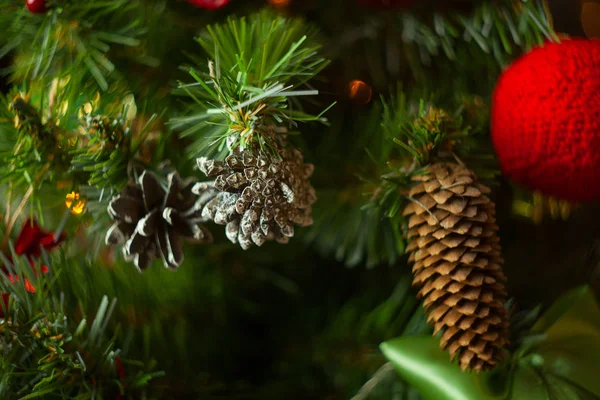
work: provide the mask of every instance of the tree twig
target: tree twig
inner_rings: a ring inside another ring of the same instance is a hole
[[[375,373],[361,388],[358,392],[351,400],[366,400],[377,385],[391,373],[394,369],[393,365],[389,362],[380,367]]]

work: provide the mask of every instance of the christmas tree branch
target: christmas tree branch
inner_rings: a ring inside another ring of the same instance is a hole
[[[32,263],[13,251],[10,260],[5,255],[1,256],[7,272],[0,272],[0,291],[4,294],[0,311],[3,317],[0,321],[0,341],[2,352],[0,359],[0,371],[2,375],[0,390],[3,399],[27,399],[53,395],[71,398],[92,398],[96,396],[111,398],[125,394],[142,393],[146,382],[161,375],[155,372],[146,372],[140,362],[121,361],[122,352],[116,346],[123,338],[119,327],[109,328],[116,300],[109,304],[107,296],[101,300],[89,326],[83,309],[83,317],[76,317],[71,306],[65,305],[61,284],[63,274],[68,273],[58,262],[50,266],[51,276],[42,274],[39,265]]]
[[[109,85],[108,75],[115,71],[115,65],[110,61],[108,53],[113,45],[126,46],[138,46],[145,30],[141,2],[125,0],[95,0],[83,2],[76,2],[68,0],[57,0],[49,2],[48,10],[41,14],[33,14],[18,0],[5,0],[0,21],[0,31],[4,32],[0,40],[0,58],[12,51],[17,51],[16,62],[9,70],[17,80],[63,77],[69,76],[80,85],[84,85],[91,77],[100,89],[107,90]]]
[[[59,95],[48,95],[37,90],[26,96],[17,93],[4,99],[4,103],[10,104],[10,109],[3,110],[4,116],[0,124],[0,131],[5,145],[1,152],[7,161],[0,169],[0,174],[3,182],[8,182],[8,202],[6,220],[8,233],[24,210],[27,202],[40,208],[40,193],[44,194],[46,204],[64,205],[65,201],[80,214],[87,200],[102,202],[127,182],[130,170],[137,165],[148,166],[154,162],[154,157],[163,154],[164,142],[155,139],[161,129],[161,116],[136,117],[137,109],[132,97],[117,100],[110,96],[104,102],[102,97],[97,97],[94,101],[83,103],[84,96],[80,96],[72,106]],[[21,204],[11,213],[13,197],[22,196]],[[79,118],[68,117],[72,110],[82,103],[78,110]],[[64,186],[70,187],[68,192],[64,192]],[[103,110],[110,115],[102,115]],[[51,183],[56,182],[56,188]]]
[[[402,23],[402,36],[404,43],[418,47],[421,61],[429,64],[432,58],[442,53],[449,59],[454,61],[463,56],[461,47],[465,45],[476,48],[483,53],[492,55],[500,66],[504,66],[518,53],[540,44],[545,40],[559,41],[550,24],[550,20],[542,0],[531,1],[519,0],[490,1],[481,2],[469,15],[456,12],[445,13],[436,12],[426,20],[414,14],[407,13],[400,16]]]
[[[427,165],[435,158],[446,158],[463,163],[459,160],[468,160],[471,169],[477,170],[479,178],[488,179],[495,176],[498,172],[489,138],[489,130],[487,124],[489,106],[480,96],[456,95],[452,99],[443,101],[437,95],[421,96],[418,91],[403,92],[399,87],[396,93],[383,102],[382,126],[386,136],[398,146],[400,150],[398,159],[393,160],[404,170],[401,175],[417,172],[418,167]],[[396,172],[386,178],[394,176],[398,177]],[[401,177],[399,183],[405,183]],[[444,104],[442,109],[437,104]]]
[[[394,373],[394,369],[393,365],[389,361],[380,367],[367,382],[363,385],[359,391],[351,400],[365,400],[369,399],[375,387],[380,384],[382,380],[386,379],[390,374]]]
[[[173,127],[183,129],[181,136],[190,136],[193,141],[188,151],[195,154],[223,153],[227,140],[233,141],[228,146],[245,148],[253,140],[268,148],[269,142],[263,137],[265,133],[290,133],[299,121],[325,121],[321,115],[304,114],[297,97],[318,94],[306,83],[327,65],[327,60],[318,54],[320,45],[313,28],[298,19],[289,19],[266,12],[262,12],[249,17],[231,18],[225,24],[209,26],[198,41],[211,58],[207,69],[200,57],[192,57],[197,65],[186,69],[195,80],[193,84],[180,83],[178,92],[192,99],[187,115],[172,120]]]

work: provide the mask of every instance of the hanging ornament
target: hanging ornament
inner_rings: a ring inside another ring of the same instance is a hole
[[[274,7],[280,9],[288,7],[290,4],[290,0],[268,0],[268,3]]]
[[[80,193],[74,191],[66,195],[65,206],[70,210],[73,215],[81,215],[84,211],[88,200],[84,197],[80,197]]]
[[[316,194],[308,178],[313,174],[314,166],[310,164],[304,164],[302,153],[295,148],[278,149],[278,155],[270,155],[255,149],[235,149],[223,162],[208,159],[204,157],[198,159],[198,166],[205,175],[216,180],[212,185],[219,191],[218,195],[208,202],[203,210],[202,215],[221,225],[226,225],[226,234],[231,242],[238,243],[244,250],[249,248],[254,244],[260,247],[266,240],[275,240],[280,243],[287,243],[294,234],[294,225],[305,227],[312,224],[311,207],[316,200]],[[206,184],[199,184],[199,191],[206,191]]]
[[[425,174],[414,175],[412,179],[415,183],[409,191],[410,202],[402,212],[408,221],[408,237],[411,241],[407,248],[414,275],[413,285],[419,288],[418,296],[424,299],[424,307],[429,316],[428,320],[434,327],[434,335],[442,331],[440,342],[442,349],[450,352],[451,359],[457,359],[462,370],[473,370],[477,372],[491,369],[502,359],[504,346],[508,343],[508,318],[504,306],[507,294],[503,284],[505,280],[495,217],[495,204],[486,196],[491,190],[478,182],[475,174],[464,166],[454,163],[436,163],[424,169]]]
[[[215,10],[221,8],[230,2],[228,1],[230,0],[187,0],[188,2],[196,7],[205,9],[210,10]]]
[[[493,96],[491,127],[493,141],[503,173],[516,182],[532,190],[538,190],[547,195],[573,201],[600,201],[600,107],[600,40],[572,39],[559,44],[549,43],[535,49],[520,58],[503,73],[499,80]]]
[[[39,225],[36,220],[27,220],[24,224],[14,244],[15,253],[20,256],[25,256],[28,260],[36,276],[38,271],[35,268],[34,261],[41,256],[42,248],[48,253],[60,245],[66,238],[66,234],[62,233],[57,239],[53,232],[44,231]],[[25,287],[27,291],[35,293],[35,288],[27,278],[25,278]],[[10,282],[14,284],[19,281],[19,275],[8,274]],[[2,298],[7,308],[9,293],[2,293]],[[40,270],[43,273],[48,273],[49,269],[46,265],[41,265]],[[12,257],[8,257],[9,262],[13,262]],[[7,268],[3,267],[3,271],[7,272]],[[0,317],[3,317],[1,310],[0,311]]]
[[[364,105],[369,103],[372,97],[372,90],[371,86],[360,80],[352,80],[348,85],[348,95],[349,99],[358,104]]]
[[[47,0],[26,0],[26,5],[29,11],[35,14],[40,14],[44,13],[48,10],[47,7]]]
[[[400,7],[407,7],[411,6],[414,2],[414,0],[357,0],[359,4],[375,7],[387,8]]]
[[[42,248],[47,252],[49,252],[56,248],[66,239],[66,234],[63,232],[57,239],[54,232],[49,232],[42,230],[36,220],[27,220],[24,224],[14,245],[15,251],[17,255],[25,256],[29,259],[30,263],[41,256],[41,250]],[[47,266],[42,266],[42,272],[47,272]]]
[[[180,266],[183,261],[182,238],[188,238],[200,243],[208,243],[212,241],[212,236],[202,223],[205,221],[200,215],[206,196],[197,197],[192,191],[195,181],[191,180],[182,181],[177,173],[173,172],[168,175],[167,188],[163,187],[152,173],[144,170],[137,179],[126,186],[121,193],[112,199],[108,208],[109,215],[116,221],[106,234],[106,244],[123,244],[123,253],[128,261],[132,261],[139,270],[145,270],[155,258],[161,258],[165,267],[174,269]]]

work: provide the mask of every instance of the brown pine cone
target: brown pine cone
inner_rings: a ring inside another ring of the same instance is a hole
[[[114,197],[109,204],[108,211],[112,218],[116,221],[108,231],[106,237],[107,244],[124,244],[123,251],[127,260],[132,260],[138,269],[142,270],[147,268],[155,258],[161,258],[166,268],[178,268],[183,261],[182,238],[192,239],[199,243],[208,243],[212,241],[211,233],[201,224],[206,221],[201,216],[201,211],[205,203],[214,196],[210,188],[200,197],[191,191],[196,182],[189,179],[182,181],[176,172],[169,174],[167,188],[163,188],[155,176],[148,171],[144,171],[135,182],[127,185],[120,194]]]
[[[203,157],[198,159],[198,167],[209,177],[214,178],[214,187],[221,192],[205,206],[202,215],[218,224],[225,225],[227,237],[234,243],[239,243],[243,249],[249,249],[254,244],[260,246],[267,240],[275,240],[280,243],[287,243],[294,234],[294,224],[302,227],[312,225],[310,214],[312,205],[316,200],[315,191],[308,179],[312,174],[314,167],[310,164],[304,164],[302,155],[297,149],[290,148],[280,151],[281,160],[260,152],[256,155],[249,150],[236,150],[226,158],[224,162],[212,160]]]
[[[507,295],[504,285],[505,277],[502,271],[503,263],[495,219],[495,205],[486,195],[491,190],[478,182],[475,174],[463,166],[453,163],[436,163],[427,168],[425,174],[413,176],[413,181],[418,183],[410,189],[411,203],[405,208],[404,215],[408,217],[408,238],[412,240],[406,251],[410,253],[409,262],[413,264],[414,285],[420,287],[419,296],[423,298],[429,322],[433,323],[435,335],[442,330],[441,348],[449,350],[452,359],[457,358],[462,369],[479,371],[492,369],[503,357],[503,349],[508,343],[508,317],[504,305]]]

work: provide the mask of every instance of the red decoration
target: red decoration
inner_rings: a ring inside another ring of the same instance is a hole
[[[358,0],[359,3],[364,5],[378,7],[386,8],[399,7],[407,7],[413,4],[415,0]]]
[[[31,260],[40,257],[42,248],[49,252],[60,245],[65,240],[66,236],[63,232],[56,241],[54,232],[43,231],[36,220],[27,220],[23,226],[19,235],[15,243],[15,252],[19,255],[23,255],[27,257]]]
[[[493,142],[498,155],[503,173],[518,183],[530,189],[538,190],[545,194],[572,201],[589,201],[600,200],[600,40],[573,39],[564,41],[560,44],[548,43],[521,57],[501,75],[493,97],[491,129]]]
[[[125,379],[126,377],[125,372],[122,361],[119,355],[116,355],[115,358],[117,370],[119,377],[124,388],[125,385]],[[115,400],[121,400],[122,398],[120,393],[117,395]]]
[[[372,90],[371,86],[360,80],[352,80],[348,85],[348,95],[350,99],[354,102],[358,104],[368,104],[372,97]]]
[[[29,11],[35,14],[41,14],[46,12],[47,11],[46,0],[26,0],[26,4]]]
[[[199,8],[201,8],[209,10],[215,10],[220,8],[224,6],[229,3],[229,0],[187,0],[189,3]]]
[[[61,244],[65,240],[66,236],[63,232],[57,241],[53,232],[44,232],[35,220],[27,220],[23,226],[14,246],[16,254],[27,258],[36,276],[37,272],[34,267],[34,259],[41,257],[41,247],[49,252]],[[28,292],[35,293],[35,288],[27,278],[25,278],[25,287]],[[12,284],[19,281],[19,276],[14,276],[10,273],[8,276]],[[7,308],[9,293],[2,293],[2,298]],[[45,265],[41,265],[40,269],[42,273],[47,273],[49,268]],[[0,317],[4,316],[3,310],[0,308]],[[7,258],[12,262],[12,257]]]

